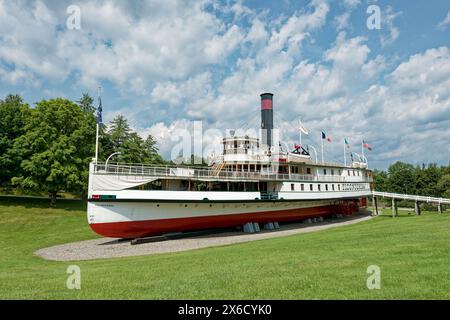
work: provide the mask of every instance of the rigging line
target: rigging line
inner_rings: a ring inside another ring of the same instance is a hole
[[[235,127],[235,129],[241,129],[245,130],[248,129],[249,125],[249,121],[245,119],[248,119],[248,117],[244,117],[244,120],[241,121],[239,125],[240,126]],[[258,109],[251,112],[250,114],[256,114],[259,109],[259,105],[258,108]],[[257,117],[252,117],[250,116],[251,121],[253,121],[257,120]]]

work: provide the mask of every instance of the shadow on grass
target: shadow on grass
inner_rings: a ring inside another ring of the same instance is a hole
[[[25,196],[5,196],[1,195],[0,198],[0,205],[11,206],[22,206],[26,208],[44,208],[48,209],[52,208],[50,205],[50,198],[39,197]],[[55,209],[62,209],[70,211],[75,211],[86,210],[87,204],[86,200],[72,199],[57,199]]]

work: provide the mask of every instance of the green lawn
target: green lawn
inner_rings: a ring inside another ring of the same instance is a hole
[[[413,299],[450,298],[450,214],[425,213],[419,217],[400,212],[400,216],[394,219],[389,216],[390,210],[386,210],[386,215],[359,224],[312,233],[180,253],[79,262],[52,262],[43,260],[32,253],[38,248],[97,237],[90,230],[86,222],[85,204],[77,201],[60,201],[56,209],[48,209],[48,201],[27,199],[0,198],[0,299],[88,299],[92,298],[149,299],[242,299]],[[81,267],[82,290],[70,290],[66,288],[66,268],[73,263]],[[381,290],[368,290],[366,286],[367,275],[366,270],[369,265],[378,265],[381,269]]]

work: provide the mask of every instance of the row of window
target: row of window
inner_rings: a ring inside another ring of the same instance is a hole
[[[360,171],[356,170],[347,170],[347,175],[350,176],[360,176]],[[323,174],[326,175],[327,175],[328,172],[327,169],[324,168],[323,170]],[[335,174],[335,170],[333,169],[331,169],[331,175],[333,175]],[[342,170],[338,170],[338,175],[340,176],[342,172],[340,171]]]
[[[341,191],[341,184],[324,184],[324,191]],[[314,190],[314,184],[309,184],[309,191],[322,191],[322,184],[317,184],[317,190]],[[300,184],[300,190],[298,191],[305,191],[305,184]],[[296,185],[292,183],[291,186],[291,191],[297,191],[296,189]]]

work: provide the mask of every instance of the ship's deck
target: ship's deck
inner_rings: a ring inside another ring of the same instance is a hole
[[[299,182],[339,182],[344,183],[373,182],[371,177],[360,176],[356,177],[352,176],[326,175],[301,174],[272,172],[268,171],[235,171],[219,170],[209,167],[187,167],[165,166],[153,166],[141,164],[140,165],[132,164],[115,164],[95,163],[91,174],[128,177],[151,177],[159,179],[163,179],[211,181],[236,182],[236,181],[243,182],[274,181],[282,182],[286,181]]]

